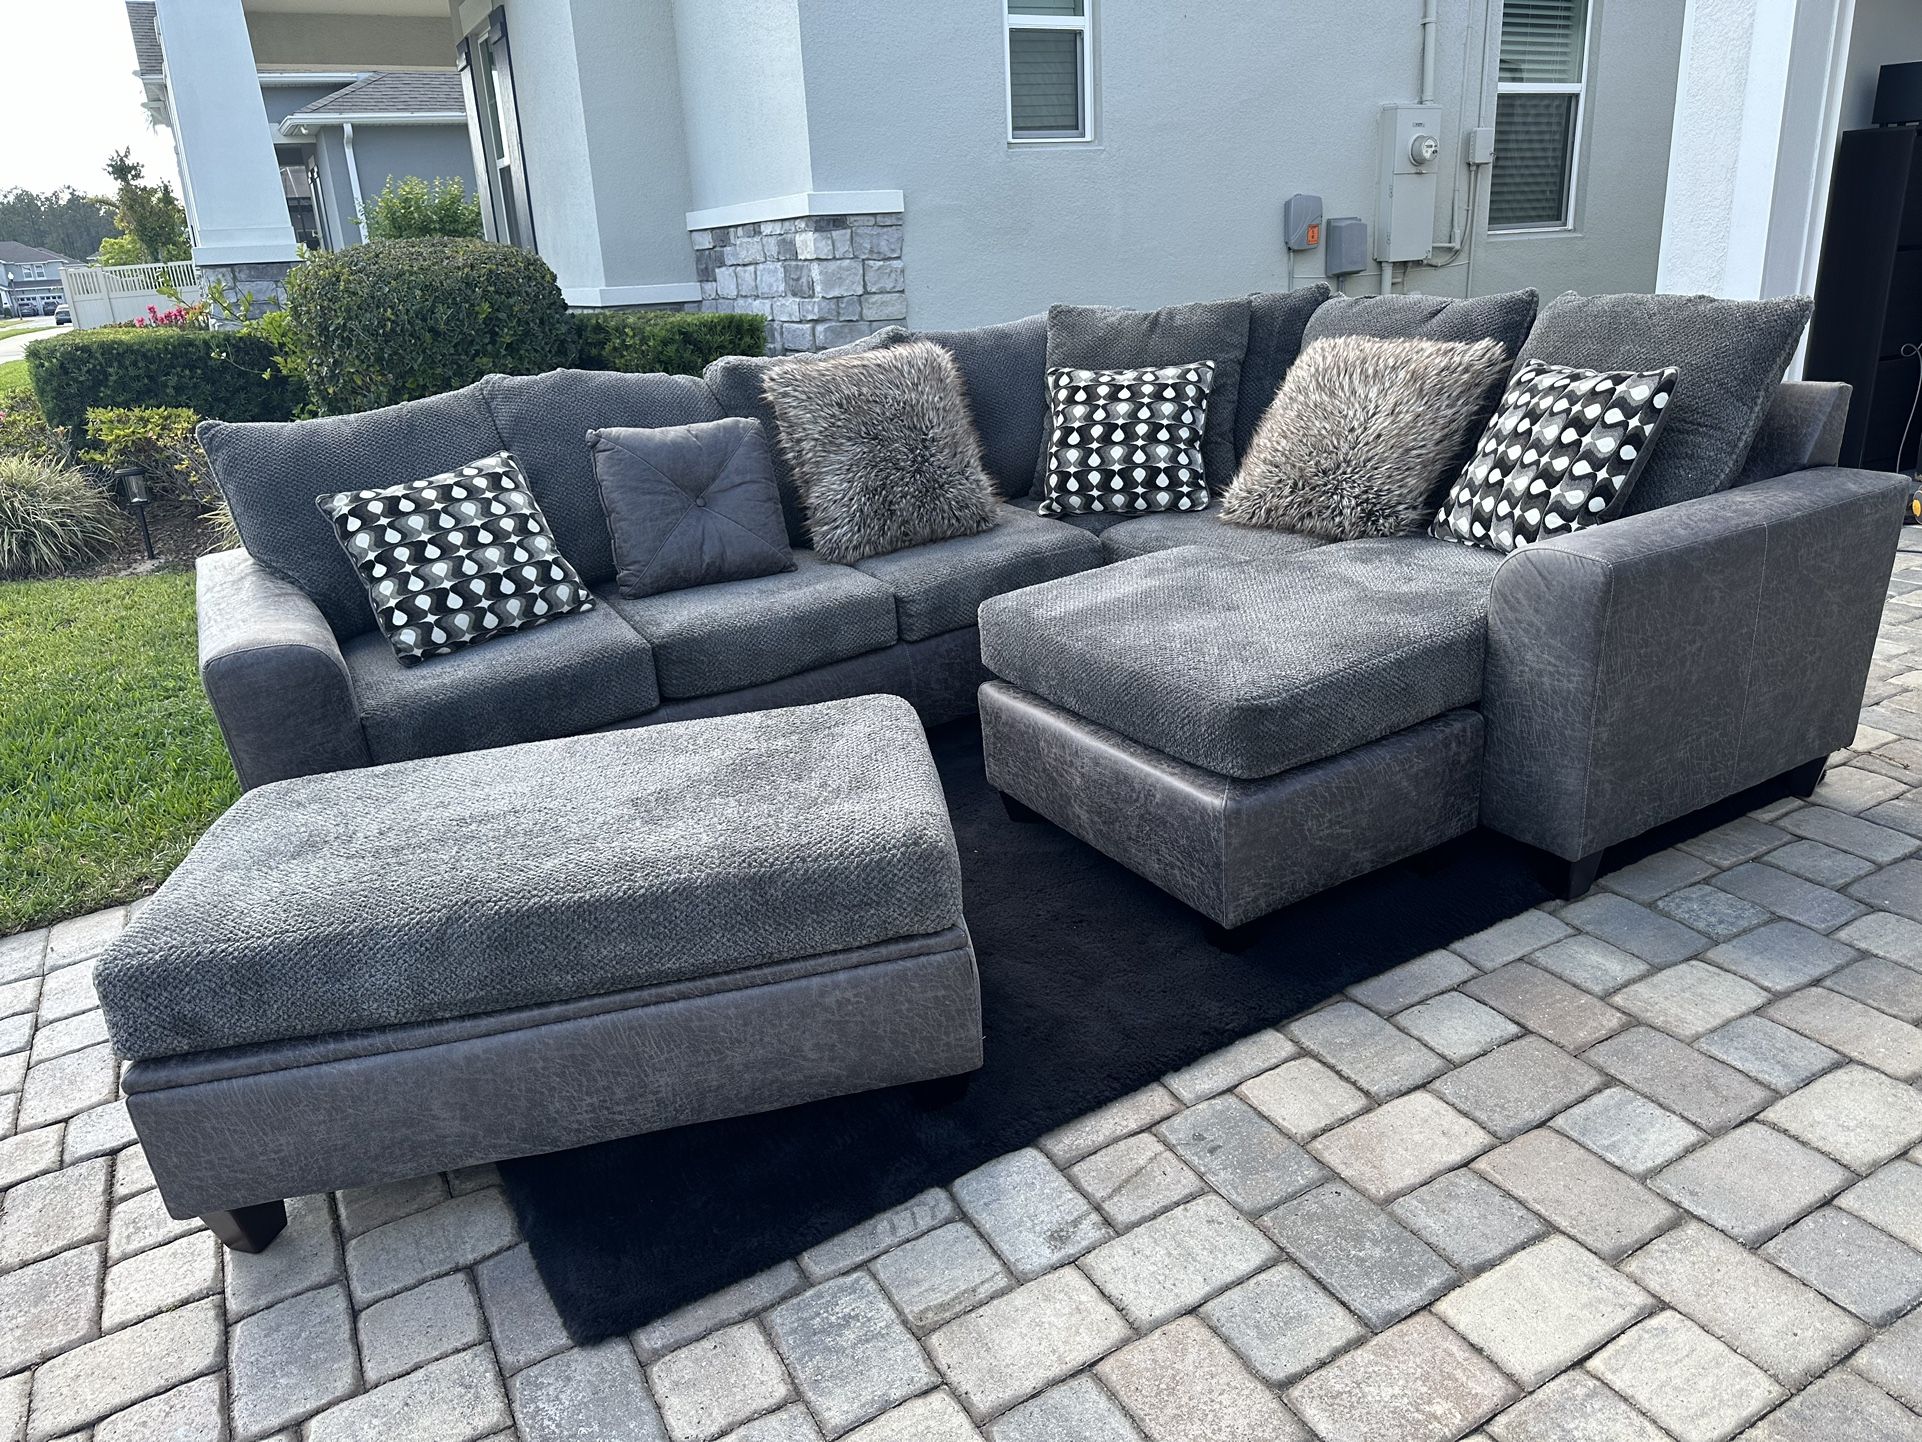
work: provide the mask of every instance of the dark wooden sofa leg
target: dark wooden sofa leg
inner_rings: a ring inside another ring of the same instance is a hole
[[[1829,757],[1823,756],[1811,760],[1783,774],[1782,780],[1788,795],[1803,799],[1809,798],[1820,784],[1828,765]]]
[[[915,1107],[923,1111],[939,1110],[962,1100],[968,1093],[975,1073],[969,1072],[956,1075],[934,1078],[911,1084],[909,1091]]]
[[[1593,886],[1599,873],[1604,854],[1600,849],[1573,861],[1556,860],[1554,884],[1562,901],[1574,901],[1586,894]]]
[[[1007,815],[1010,820],[1017,823],[1039,823],[1045,820],[1042,815],[1008,793],[1000,792],[1000,796]]]
[[[1214,948],[1230,955],[1239,955],[1253,948],[1267,932],[1270,918],[1264,916],[1233,927],[1225,927],[1211,920],[1206,921],[1203,930],[1205,940]]]
[[[225,1211],[203,1214],[202,1219],[220,1242],[232,1250],[248,1253],[261,1253],[278,1237],[286,1225],[287,1215],[284,1201],[273,1201]]]

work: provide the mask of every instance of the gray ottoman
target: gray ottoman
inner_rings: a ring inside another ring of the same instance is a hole
[[[971,1071],[981,1063],[980,992],[961,909],[958,858],[938,779],[915,713],[904,700],[878,696],[518,746],[281,781],[249,792],[215,825],[97,966],[96,982],[135,1125],[170,1213],[204,1216],[230,1246],[263,1247],[284,1223],[283,1199]]]

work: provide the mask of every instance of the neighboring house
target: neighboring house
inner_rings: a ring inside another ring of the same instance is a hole
[[[366,208],[391,178],[460,179],[471,195],[477,190],[461,82],[453,67],[451,48],[419,36],[410,44],[403,30],[357,14],[332,24],[323,12],[306,18],[266,6],[246,16],[248,53],[266,130],[266,146],[254,143],[253,114],[235,115],[231,132],[189,147],[174,120],[178,106],[153,0],[127,0],[127,13],[148,110],[158,124],[172,128],[185,204],[200,260],[203,234],[219,228],[201,221],[201,194],[226,178],[207,174],[233,165],[236,150],[272,161],[293,241],[313,249],[336,249],[362,241]]]
[[[275,64],[315,63],[350,34],[393,49],[382,68],[422,63],[423,47],[457,66],[489,235],[538,250],[575,306],[697,305],[767,314],[777,350],[829,345],[898,319],[933,329],[1009,319],[1061,300],[1144,306],[1295,284],[1327,272],[1326,226],[1298,252],[1284,246],[1283,201],[1297,192],[1320,196],[1323,218],[1357,217],[1369,234],[1338,280],[1351,293],[1389,288],[1457,295],[1534,285],[1546,292],[1687,289],[1754,295],[1810,288],[1835,133],[1879,61],[1922,57],[1922,5],[1904,0],[1292,0],[1212,0],[1195,5],[1105,0],[353,0],[159,0],[160,39],[173,68],[188,67],[203,113],[175,115],[186,169],[200,144],[219,145],[253,92],[235,78]],[[270,192],[252,181],[231,233],[264,216]]]
[[[66,298],[60,267],[79,263],[49,250],[9,240],[0,240],[0,302],[11,315],[44,315],[47,303],[57,304]]]

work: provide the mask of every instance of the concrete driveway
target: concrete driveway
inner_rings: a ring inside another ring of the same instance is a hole
[[[8,330],[17,325],[30,324],[35,328],[0,338],[0,364],[24,357],[26,345],[55,330],[55,323],[52,317],[41,317],[30,321],[0,320],[0,330]]]

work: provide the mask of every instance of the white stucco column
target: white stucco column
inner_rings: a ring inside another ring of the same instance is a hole
[[[1748,299],[1812,291],[1836,136],[1854,0],[1687,0],[1656,288]]]
[[[298,258],[241,0],[157,0],[157,18],[183,185],[190,194],[195,263],[215,266],[286,265]]]

